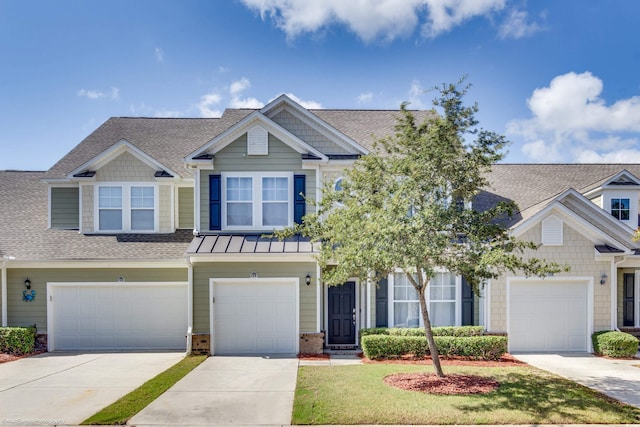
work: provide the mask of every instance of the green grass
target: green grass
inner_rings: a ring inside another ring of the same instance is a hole
[[[599,393],[564,379],[530,367],[508,367],[492,368],[470,367],[446,367],[445,373],[460,373],[493,377],[501,384],[496,391],[482,395],[452,396],[434,395],[396,389],[385,384],[382,379],[389,374],[404,372],[433,372],[431,367],[409,365],[374,364],[362,365],[323,367],[304,366],[299,369],[293,414],[293,424],[573,424],[578,423],[631,424],[640,422],[640,409],[621,404]]]
[[[201,356],[188,356],[170,368],[145,383],[141,386],[89,418],[82,423],[84,425],[119,425],[124,424],[133,416],[139,412],[205,360],[208,356],[205,355]]]

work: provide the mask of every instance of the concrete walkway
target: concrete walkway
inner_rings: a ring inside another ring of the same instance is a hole
[[[294,357],[272,357],[248,356],[226,357],[216,356],[210,357],[138,414],[129,420],[128,424],[137,426],[152,425],[275,425],[290,425],[297,375],[298,359]]]
[[[515,357],[535,367],[545,370],[601,392],[615,399],[640,408],[640,366],[640,359],[631,360],[611,359],[599,357],[586,353],[579,353],[575,354],[514,354]]]
[[[172,366],[184,357],[184,353],[161,352],[119,353],[79,353],[53,352],[0,364],[0,425],[61,425],[78,424],[97,412],[138,387],[148,380]]]

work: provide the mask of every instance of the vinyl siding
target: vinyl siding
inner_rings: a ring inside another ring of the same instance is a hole
[[[50,213],[51,223],[51,228],[71,229],[75,229],[79,228],[79,188],[67,187],[53,187],[51,190],[51,209]]]
[[[131,154],[125,152],[101,168],[97,170],[95,180],[101,182],[151,182],[155,181],[154,175],[156,171],[136,158]]]
[[[172,204],[172,185],[159,185],[157,191],[159,200],[158,201],[158,205],[159,213],[158,211],[159,233],[171,233],[175,231],[173,224],[172,211],[173,211]]]
[[[194,188],[190,187],[180,187],[178,190],[178,228],[187,229],[194,229]]]
[[[227,172],[289,172],[306,175],[306,193],[307,197],[315,198],[315,171],[302,169],[301,155],[269,133],[269,154],[262,156],[246,156],[246,149],[247,139],[245,134],[223,149],[215,155],[214,164],[215,170],[200,170],[200,231],[209,230],[209,175]],[[312,203],[307,203],[306,209],[307,213],[313,212],[315,208]]]
[[[186,282],[188,278],[188,268],[154,268],[146,269],[142,268],[130,269],[124,268],[102,269],[40,269],[36,268],[22,269],[8,269],[7,274],[7,318],[9,326],[27,326],[36,324],[39,332],[45,333],[47,329],[47,304],[46,283],[51,282],[116,282],[118,277],[124,277],[126,282],[152,282],[179,281]],[[36,291],[36,298],[31,302],[24,302],[22,298],[25,278],[29,278],[32,284],[31,289]]]
[[[536,251],[529,251],[528,255],[551,261],[555,261],[561,264],[567,263],[570,267],[570,272],[557,273],[556,277],[592,277],[594,284],[594,305],[593,309],[594,331],[604,330],[610,328],[611,279],[604,285],[599,284],[601,272],[610,272],[610,264],[606,262],[599,262],[594,260],[594,244],[580,233],[564,222],[563,237],[564,242],[563,246],[547,247],[541,247]],[[507,332],[507,310],[506,275],[491,281],[490,299],[491,323],[487,329],[492,332]],[[520,237],[521,239],[539,243],[541,235],[541,225],[539,223]]]
[[[267,262],[263,263],[196,263],[193,270],[194,314],[194,333],[209,333],[209,313],[210,307],[209,278],[249,278],[252,272],[256,272],[259,278],[280,277],[297,277],[300,281],[300,332],[316,332],[316,289],[315,285],[306,286],[304,277],[308,274],[315,276],[316,267],[314,263],[290,263]]]
[[[297,117],[285,109],[275,115],[272,119],[290,132],[316,149],[325,154],[352,154],[352,153],[341,147]]]

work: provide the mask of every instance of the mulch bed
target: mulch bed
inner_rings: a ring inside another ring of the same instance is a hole
[[[386,376],[383,381],[388,385],[399,389],[434,394],[456,395],[481,394],[492,392],[499,386],[498,382],[491,378],[472,375],[449,374],[442,378],[439,377],[434,374],[422,373],[400,373]]]
[[[477,360],[459,357],[451,358],[440,358],[441,366],[467,366],[490,367],[499,367],[522,366],[527,364],[517,359],[507,352],[499,359],[494,361],[488,360]],[[404,364],[427,365],[432,365],[433,363],[430,357],[422,358],[416,358],[412,356],[408,356],[397,359],[371,360],[367,358],[363,358],[363,363],[372,364]]]
[[[322,353],[322,354],[299,353],[297,356],[299,359],[310,360],[325,360],[330,359],[330,355]]]
[[[23,358],[24,358],[40,354],[47,352],[47,350],[45,349],[35,349],[33,352],[25,354],[17,355],[14,354],[0,353],[0,364],[9,362]]]

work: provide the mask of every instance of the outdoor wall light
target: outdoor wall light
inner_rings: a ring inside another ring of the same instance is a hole
[[[26,288],[27,289],[31,289],[31,281],[27,278],[24,282],[24,284]]]
[[[305,278],[305,282],[308,287],[311,283],[311,277],[308,273]]]
[[[600,282],[601,285],[603,285],[605,284],[608,277],[606,273],[603,272],[601,275]]]

